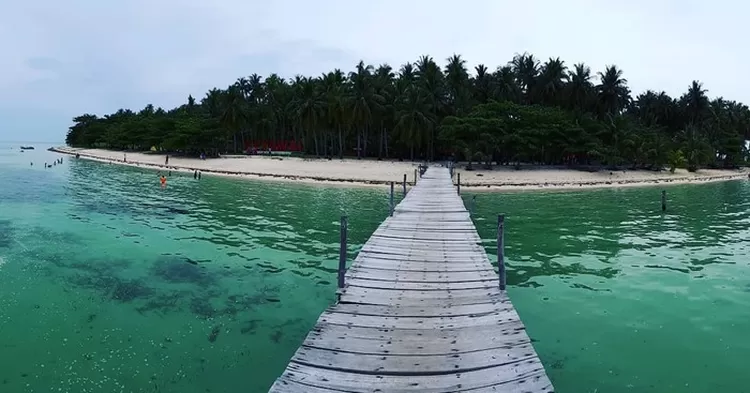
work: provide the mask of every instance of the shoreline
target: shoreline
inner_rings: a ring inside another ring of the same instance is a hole
[[[82,159],[113,164],[157,170],[168,170],[189,173],[200,172],[204,174],[247,179],[339,186],[388,186],[392,181],[400,188],[405,173],[408,187],[413,186],[415,171],[419,163],[411,162],[338,159],[333,160],[259,156],[247,156],[201,160],[196,158],[170,157],[170,165],[163,164],[164,155],[134,152],[129,153],[99,149],[89,149],[62,147],[51,147],[49,151],[74,156],[79,153]],[[470,170],[456,169],[461,176],[461,188],[467,191],[492,192],[557,190],[563,191],[602,188],[641,187],[692,184],[747,179],[750,172],[746,169],[734,170],[719,170],[705,169],[692,174],[682,169],[677,173],[645,171],[609,171],[587,172],[570,169],[553,169],[543,168],[513,170],[504,166],[493,170]],[[129,156],[126,163],[123,159],[125,154]]]

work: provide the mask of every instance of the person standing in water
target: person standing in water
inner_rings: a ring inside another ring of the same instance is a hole
[[[163,175],[160,176],[160,181],[162,188],[165,188],[166,186],[167,178]]]

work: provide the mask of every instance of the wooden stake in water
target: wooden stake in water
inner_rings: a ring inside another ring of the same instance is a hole
[[[457,173],[457,192],[460,196],[461,179],[460,173]]]
[[[506,290],[506,272],[504,262],[504,215],[500,214],[502,215],[498,215],[497,226],[497,249],[498,263],[499,285],[499,290]]]
[[[666,203],[666,191],[664,190],[662,190],[661,197],[661,203],[662,211],[666,211],[667,206]]]
[[[338,288],[341,289],[344,287],[345,283],[346,262],[347,256],[347,241],[348,219],[346,215],[342,215],[340,221],[340,251],[339,255],[338,276]]]
[[[392,180],[390,183],[390,216],[393,216],[394,212],[394,183]]]
[[[405,197],[407,193],[407,174],[404,174],[403,179],[403,196]]]

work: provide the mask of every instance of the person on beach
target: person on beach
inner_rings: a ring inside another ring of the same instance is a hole
[[[169,157],[170,156],[166,155],[165,160],[165,166],[167,166],[169,162]]]

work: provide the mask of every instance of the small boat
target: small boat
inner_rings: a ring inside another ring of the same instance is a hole
[[[20,146],[21,150],[34,150],[34,147],[32,146]]]

